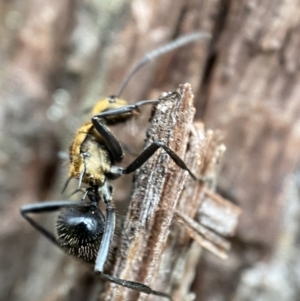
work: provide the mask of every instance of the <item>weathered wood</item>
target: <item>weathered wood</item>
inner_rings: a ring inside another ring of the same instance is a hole
[[[187,255],[192,241],[191,238],[195,239],[203,246],[213,251],[221,257],[226,257],[229,246],[221,237],[192,220],[196,217],[205,196],[205,188],[213,188],[216,180],[219,160],[223,153],[224,147],[217,139],[212,132],[204,133],[203,124],[193,125],[193,116],[195,112],[193,105],[194,98],[190,84],[185,84],[179,90],[180,96],[171,94],[163,97],[161,101],[155,108],[147,135],[146,145],[157,140],[163,141],[182,158],[191,167],[193,172],[199,176],[205,176],[211,179],[207,182],[198,182],[192,179],[186,182],[188,174],[179,168],[163,150],[158,152],[150,159],[135,173],[132,197],[126,218],[122,229],[120,241],[113,270],[113,275],[118,278],[141,282],[150,286],[154,289],[173,295],[176,287],[176,300],[182,300],[189,291],[190,282],[182,286],[179,279],[188,275],[183,274],[183,267],[188,259]],[[101,296],[101,300],[161,300],[161,297],[150,296],[113,284],[107,283],[105,293]],[[226,214],[227,209],[226,205],[222,214]],[[228,223],[231,224],[232,218],[228,218]],[[190,224],[197,224],[191,229]],[[237,215],[241,212],[236,208]],[[181,222],[175,225],[175,220]],[[231,204],[229,208],[236,207]],[[218,216],[222,215],[221,209]],[[233,216],[235,222],[237,216]],[[196,272],[193,268],[191,273]]]

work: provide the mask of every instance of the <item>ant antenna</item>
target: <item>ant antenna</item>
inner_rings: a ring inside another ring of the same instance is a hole
[[[116,96],[118,99],[122,93],[128,83],[133,76],[145,65],[153,59],[171,51],[183,46],[194,41],[195,41],[207,38],[211,38],[210,34],[206,32],[196,32],[181,37],[150,52],[145,55],[135,66],[129,73],[122,83]]]
[[[65,183],[63,188],[61,192],[63,194],[65,191],[72,178],[73,177],[69,177]]]
[[[85,190],[81,189],[77,189],[74,191],[68,196],[69,198],[79,192],[82,192],[85,197],[86,193]],[[82,197],[83,199],[85,198],[83,197]]]

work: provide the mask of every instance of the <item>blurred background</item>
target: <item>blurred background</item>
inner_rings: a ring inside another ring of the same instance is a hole
[[[32,228],[19,214],[19,206],[41,200],[62,199],[61,190],[67,177],[67,154],[74,130],[89,118],[86,113],[100,97],[115,94],[124,77],[138,59],[148,51],[181,35],[201,30],[211,33],[212,40],[192,44],[164,56],[144,67],[128,86],[122,96],[130,102],[157,97],[162,92],[175,90],[180,83],[190,82],[195,94],[196,116],[204,121],[207,129],[218,130],[223,136],[227,148],[218,182],[218,191],[243,209],[236,236],[232,240],[232,249],[228,260],[224,261],[207,252],[202,253],[197,269],[197,275],[191,290],[197,294],[197,301],[300,300],[300,203],[299,199],[300,185],[299,171],[300,147],[300,55],[300,0],[225,1],[191,0],[132,1],[120,0],[103,1],[81,0],[15,0],[0,2],[0,221],[0,299],[4,301],[97,300],[98,285],[93,273],[83,264],[65,255]],[[133,153],[138,153],[142,147],[148,123],[150,108],[145,108],[138,118],[116,129],[117,134]],[[125,210],[131,183],[130,177],[124,177],[117,183],[116,198],[120,202],[119,215]],[[54,218],[43,216],[40,220],[51,229]],[[134,158],[129,153],[125,164]]]

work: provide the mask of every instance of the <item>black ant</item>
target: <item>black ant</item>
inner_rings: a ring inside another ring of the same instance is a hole
[[[114,165],[122,160],[124,156],[122,147],[117,139],[110,131],[107,126],[123,122],[138,112],[139,107],[149,104],[156,104],[164,98],[153,100],[144,100],[131,105],[124,100],[119,98],[127,83],[138,70],[152,59],[189,43],[206,38],[210,38],[209,34],[198,32],[181,37],[145,55],[124,80],[117,95],[102,99],[94,106],[92,119],[77,130],[73,143],[70,147],[70,163],[69,180],[74,177],[79,179],[79,189],[82,183],[89,184],[80,202],[68,201],[54,201],[25,205],[21,207],[21,214],[30,224],[56,245],[61,248],[67,253],[94,265],[95,272],[103,279],[144,293],[151,294],[171,299],[170,295],[153,290],[148,286],[141,283],[117,278],[104,273],[104,269],[109,253],[115,227],[115,211],[112,202],[113,189],[109,181],[133,172],[146,162],[159,148],[163,148],[170,156],[178,166],[187,171],[195,180],[203,181],[203,179],[193,174],[180,157],[161,141],[155,141],[149,146],[128,166],[124,168]],[[61,209],[56,226],[56,236],[51,233],[27,215],[31,213],[33,214],[57,211]],[[104,216],[98,205],[100,201],[106,203],[106,215]]]

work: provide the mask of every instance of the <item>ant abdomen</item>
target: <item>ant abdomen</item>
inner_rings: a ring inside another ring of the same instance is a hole
[[[101,211],[95,206],[73,205],[75,206],[66,207],[62,210],[57,220],[56,229],[57,240],[59,245],[68,253],[88,263],[95,263],[96,258],[104,231],[105,225],[105,219]]]

